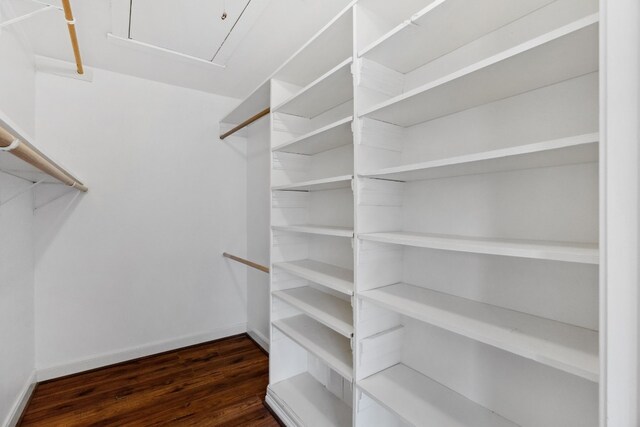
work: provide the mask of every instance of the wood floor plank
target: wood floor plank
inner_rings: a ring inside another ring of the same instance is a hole
[[[262,404],[268,381],[268,357],[247,335],[243,335],[144,358],[39,384],[21,420],[20,426],[106,426],[121,425],[160,426],[245,426],[268,427],[279,426],[278,422]]]

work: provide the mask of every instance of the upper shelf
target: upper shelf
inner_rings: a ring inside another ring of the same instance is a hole
[[[353,81],[351,71],[352,58],[350,57],[311,83],[273,109],[274,112],[279,112],[307,118],[312,118],[320,114],[346,102],[353,98]]]
[[[487,0],[470,2],[466,0],[438,0],[432,2],[416,14],[361,50],[358,56],[363,56],[405,74],[427,63],[493,31],[541,7],[553,2],[553,0],[531,0],[523,1],[501,0]],[[449,31],[454,24],[456,31]],[[492,13],[485,13],[488,9]],[[447,37],[440,36],[447,33]]]
[[[352,49],[353,21],[352,4],[349,4],[331,21],[297,51],[273,74],[271,78],[299,86],[306,86],[328,70],[333,68],[342,61],[353,54]]]
[[[404,181],[423,180],[466,175],[498,172],[592,162],[596,162],[598,158],[598,148],[597,143],[600,136],[596,133],[592,133],[536,143],[449,158],[383,169],[360,174],[365,177]]]
[[[525,258],[558,261],[592,264],[599,264],[598,248],[596,244],[592,244],[557,242],[551,242],[531,240],[497,239],[408,232],[382,232],[378,233],[361,234],[357,237],[363,240],[443,250]]]
[[[363,112],[362,116],[406,127],[539,88],[590,73],[598,70],[598,15],[594,14],[474,64],[442,78],[419,87],[380,103]]]
[[[351,144],[353,140],[353,135],[351,125],[353,117],[350,116],[318,129],[275,147],[273,151],[307,155],[313,155],[318,153],[328,151],[346,145]]]
[[[290,184],[281,185],[272,187],[272,190],[276,190],[304,191],[320,191],[338,189],[351,187],[352,175],[343,175],[341,176],[334,177],[312,180]]]
[[[425,420],[429,420],[428,425],[447,427],[516,427],[516,424],[511,422],[488,409],[470,400],[430,378],[414,370],[403,364],[397,364],[371,376],[359,382],[358,387],[373,399],[412,426],[425,426]]]
[[[236,125],[241,123],[269,107],[270,103],[270,86],[269,79],[255,90],[221,120],[221,123],[232,125]]]
[[[595,331],[467,299],[450,295],[403,283],[399,283],[372,290],[363,292],[360,297],[397,312],[444,329],[581,377],[591,381],[597,382],[599,378],[598,344],[598,333]]]

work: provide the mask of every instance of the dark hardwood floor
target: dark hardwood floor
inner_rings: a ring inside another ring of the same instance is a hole
[[[20,426],[149,426],[166,425],[177,426],[279,426],[278,422],[262,404],[268,381],[268,357],[247,335],[242,335],[156,355],[38,384],[30,402],[23,415]]]

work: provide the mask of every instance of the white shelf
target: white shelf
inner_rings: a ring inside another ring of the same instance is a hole
[[[509,23],[545,5],[553,2],[553,0],[532,0],[515,2],[511,0],[484,0],[480,2],[469,2],[465,0],[436,0],[407,20],[361,50],[359,54],[404,74],[412,71],[421,66]],[[455,31],[451,31],[451,26],[455,26]],[[441,35],[447,33],[447,38]]]
[[[345,227],[324,226],[308,225],[293,225],[291,226],[272,226],[272,230],[310,234],[339,237],[353,237],[354,233],[353,228]]]
[[[362,116],[405,127],[502,99],[596,71],[598,70],[598,15],[592,15],[486,59],[435,81],[431,82],[374,106],[363,112]]]
[[[274,267],[279,268],[289,273],[345,294],[349,295],[353,295],[353,279],[354,275],[352,270],[347,269],[324,263],[312,260],[301,260],[295,261],[275,263]]]
[[[353,80],[351,72],[351,68],[352,58],[348,58],[334,68],[311,83],[294,95],[279,105],[274,108],[274,112],[284,113],[302,117],[311,118],[353,99]]]
[[[273,151],[293,153],[298,154],[311,155],[348,145],[353,143],[353,134],[351,128],[353,117],[350,116],[340,120],[301,136],[274,148]]]
[[[272,190],[279,191],[283,190],[298,191],[320,191],[344,188],[350,188],[353,175],[343,175],[341,176],[306,181],[298,183],[282,185],[272,187]]]
[[[515,427],[515,424],[420,373],[402,364],[397,364],[359,382],[358,386],[366,394],[410,425],[415,426],[422,426],[427,425],[441,427]]]
[[[352,409],[326,389],[323,385],[314,379],[310,374],[306,372],[269,386],[267,394],[269,398],[274,399],[278,407],[286,411],[288,416],[292,418],[299,426],[330,427],[348,427],[352,425]]]
[[[496,239],[435,234],[404,232],[383,232],[379,233],[361,234],[357,237],[363,240],[443,250],[536,259],[592,264],[598,264],[599,260],[597,244],[590,244],[559,242],[551,242],[532,240]]]
[[[307,286],[291,289],[273,292],[274,296],[297,308],[313,319],[321,323],[349,339],[353,334],[353,312],[350,302],[338,298],[329,294]]]
[[[359,296],[391,310],[475,340],[589,380],[597,382],[599,378],[598,343],[598,333],[595,331],[519,312],[450,295],[403,283],[400,283],[364,292]]]
[[[220,122],[232,125],[236,125],[243,122],[249,118],[262,111],[270,106],[270,82],[267,80],[257,88],[246,98],[222,119]]]
[[[593,162],[598,162],[598,144],[599,137],[598,133],[593,133],[537,143],[438,160],[430,161],[403,166],[387,168],[360,175],[365,177],[404,181],[424,180],[467,175],[499,172]]]
[[[272,322],[273,326],[275,327],[305,349],[323,361],[332,369],[342,376],[348,381],[352,381],[353,370],[352,367],[352,353],[350,345],[350,340],[310,318],[304,315],[299,315],[293,317]]]

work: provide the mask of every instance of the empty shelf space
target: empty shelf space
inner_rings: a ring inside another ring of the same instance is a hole
[[[316,154],[353,143],[353,135],[351,125],[353,117],[349,117],[342,119],[321,128],[308,133],[278,146],[272,150],[297,154],[312,155]]]
[[[296,191],[320,191],[337,189],[350,187],[353,176],[351,175],[343,175],[341,176],[312,180],[302,182],[276,186],[272,187],[272,190],[280,190],[287,191],[285,190]]]
[[[305,87],[297,93],[273,109],[276,112],[285,113],[301,117],[312,118],[320,114],[346,102],[353,99],[353,81],[351,71],[352,58],[348,58],[337,66]]]
[[[272,226],[272,230],[291,232],[310,234],[339,237],[353,237],[353,228],[345,227],[328,226],[308,225],[292,225],[290,226]]]
[[[363,240],[443,250],[525,258],[592,264],[598,264],[599,260],[597,244],[557,242],[530,240],[498,239],[408,232],[382,232],[378,233],[362,234],[357,237]]]
[[[597,382],[599,377],[598,346],[598,333],[595,331],[475,301],[450,295],[403,283],[400,283],[363,292],[360,297],[396,312],[495,347],[592,381]]]
[[[427,63],[520,18],[533,11],[552,2],[554,0],[539,0],[520,2],[515,2],[508,0],[488,0],[470,3],[464,0],[446,0],[442,1],[434,1],[405,21],[362,49],[359,53],[360,57],[364,56],[406,74]],[[455,31],[451,32],[451,25],[455,26]],[[449,37],[441,37],[442,34],[449,34]]]
[[[349,338],[353,335],[353,314],[350,302],[338,298],[329,294],[310,287],[303,287],[273,292],[273,295],[300,310],[310,317],[346,337]]]
[[[274,267],[279,268],[289,273],[348,295],[353,295],[353,271],[328,264],[312,260],[299,260],[297,261],[283,262],[275,263]]]
[[[373,106],[360,116],[367,117],[401,126],[406,127],[464,110],[590,73],[598,70],[598,15],[592,15],[474,64],[456,72]]]
[[[417,426],[425,425],[427,419],[430,426],[449,427],[515,427],[515,424],[482,406],[470,400],[424,375],[402,364],[398,364],[391,367],[360,381],[358,385],[361,390],[384,407],[394,413],[410,425]]]
[[[301,425],[324,427],[331,427],[342,426],[347,427],[352,425],[352,410],[347,405],[329,391],[309,374],[305,372],[288,379],[269,386],[268,397],[275,400],[279,407],[287,409],[291,416]]]
[[[596,133],[592,133],[514,147],[425,162],[403,166],[393,167],[361,174],[366,177],[403,181],[425,180],[466,175],[498,172],[592,162],[598,161],[598,141],[600,136]]]
[[[334,370],[348,381],[352,381],[352,353],[349,339],[330,329],[305,315],[300,315],[289,318],[278,320],[273,322],[273,326],[308,351],[326,363],[330,368]]]

